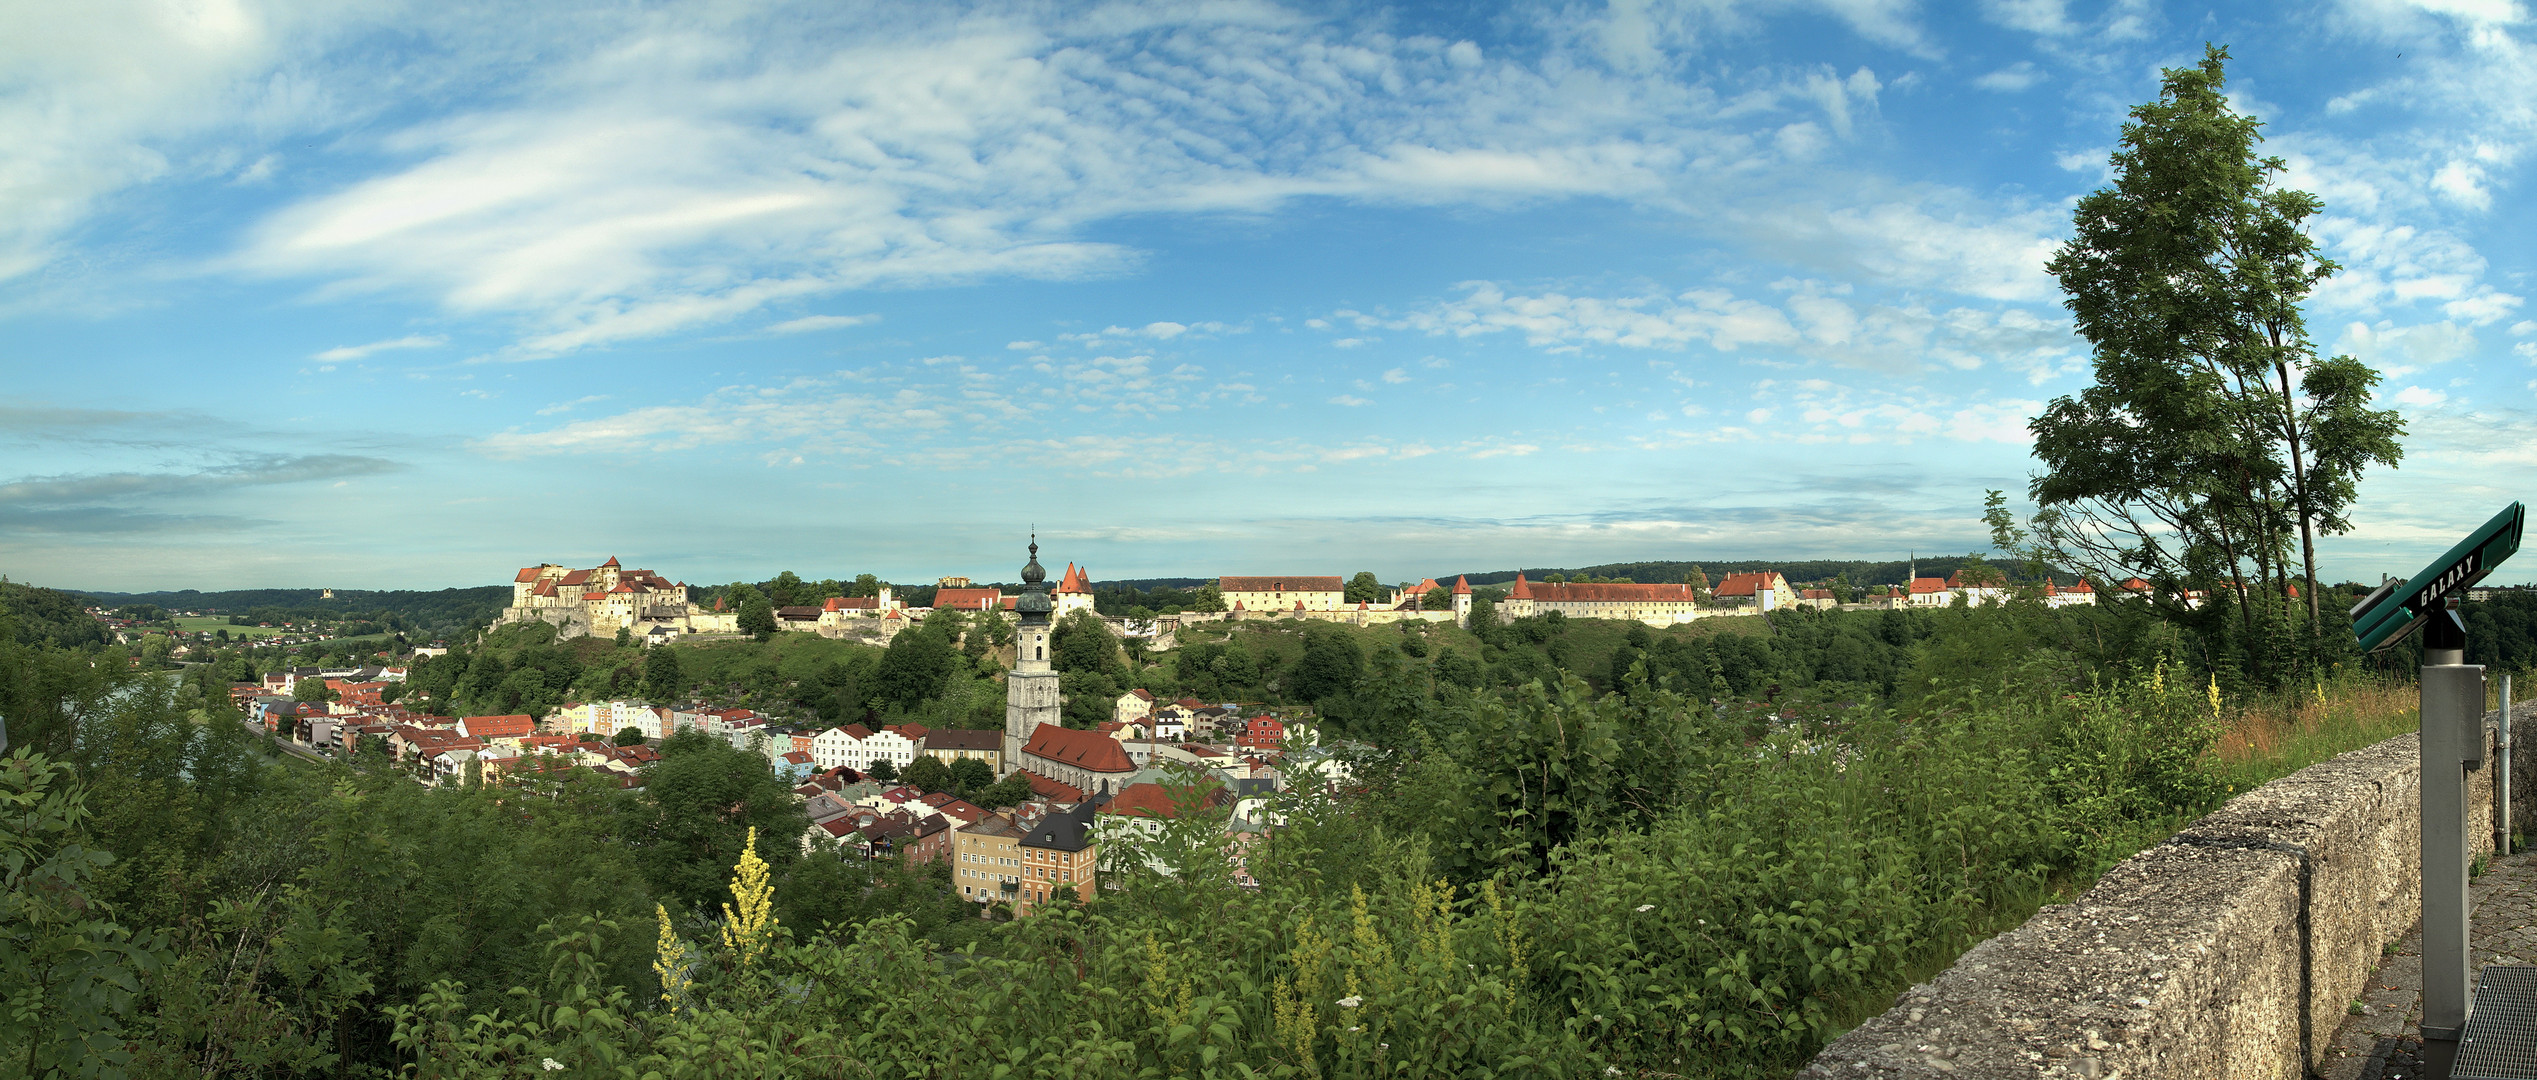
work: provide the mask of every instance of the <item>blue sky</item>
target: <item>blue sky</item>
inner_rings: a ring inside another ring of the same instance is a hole
[[[2537,135],[2537,30],[2525,5],[2469,1],[2224,7],[2022,0],[1947,6],[1889,2],[1362,6],[1256,3],[1010,5],[197,3],[17,6],[0,25],[0,573],[84,588],[433,587],[501,582],[522,563],[618,558],[693,582],[773,574],[1011,577],[1026,528],[1100,577],[1373,570],[1389,581],[1479,567],[1669,558],[1893,557],[1978,547],[1983,490],[2025,488],[2027,415],[2086,382],[2086,357],[2041,266],[2104,167],[2123,114],[2211,40],[2233,48],[2232,91],[2327,209],[2315,231],[2345,269],[2310,306],[2317,344],[2372,361],[2413,428],[2404,468],[2368,480],[2353,532],[2324,546],[2330,574],[2406,573],[2537,479],[2528,147]]]

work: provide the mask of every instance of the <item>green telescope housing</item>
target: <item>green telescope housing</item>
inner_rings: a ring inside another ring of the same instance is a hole
[[[2402,585],[2384,584],[2363,598],[2352,608],[2353,632],[2360,648],[2367,653],[2401,640],[2451,596],[2476,583],[2518,550],[2525,518],[2524,504],[2515,501]]]

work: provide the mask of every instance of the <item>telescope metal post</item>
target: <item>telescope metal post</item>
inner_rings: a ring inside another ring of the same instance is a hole
[[[2468,1018],[2472,991],[2469,958],[2470,911],[2466,769],[2482,763],[2483,668],[2464,664],[2465,628],[2454,612],[2440,609],[2425,621],[2420,691],[2422,931],[2423,992],[2421,1029],[2430,1076],[2446,1078]]]

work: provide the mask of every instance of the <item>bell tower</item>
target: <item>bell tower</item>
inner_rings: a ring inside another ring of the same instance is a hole
[[[1048,656],[1052,628],[1051,615],[1054,606],[1047,593],[1045,571],[1037,559],[1038,546],[1034,535],[1029,546],[1030,559],[1022,570],[1023,589],[1014,604],[1020,623],[1016,636],[1016,661],[1007,678],[1008,696],[1001,773],[1006,774],[1021,767],[1021,751],[1039,724],[1061,722],[1060,675],[1051,668]]]

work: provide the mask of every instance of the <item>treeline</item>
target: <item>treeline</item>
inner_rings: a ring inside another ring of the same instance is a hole
[[[1002,727],[1002,652],[1013,640],[1010,622],[939,612],[894,637],[886,649],[802,633],[773,634],[765,641],[737,640],[643,648],[629,640],[586,637],[558,641],[551,624],[533,623],[503,627],[444,656],[418,659],[409,670],[402,703],[440,715],[543,714],[571,700],[631,699],[671,705],[695,701],[810,721],[896,723],[914,721],[937,727]]]
[[[10,731],[41,755],[0,764],[0,841],[34,870],[9,878],[1,927],[25,1008],[0,1018],[0,1056],[73,1073],[107,1061],[131,1075],[325,1075],[415,1068],[419,1076],[716,1074],[743,1060],[771,1075],[1058,1075],[1244,1067],[1254,1072],[1751,1076],[1784,1071],[1910,978],[2221,797],[2199,646],[2140,610],[2013,606],[1921,612],[1785,613],[1663,630],[1548,616],[1458,630],[1253,625],[1152,658],[1129,655],[1096,620],[1070,619],[1054,644],[1075,723],[1126,680],[1183,679],[1319,705],[1332,730],[1362,737],[1333,789],[1302,776],[1240,867],[1256,887],[1236,887],[1221,843],[1228,807],[1192,811],[1136,850],[1113,849],[1096,901],[1014,923],[978,919],[945,868],[801,854],[799,812],[762,759],[696,735],[671,740],[637,791],[570,770],[504,789],[421,789],[361,753],[333,766],[275,765],[218,695],[0,634]],[[507,712],[534,694],[672,677],[660,690],[777,693],[798,707],[924,715],[1002,697],[986,620],[941,619],[900,634],[886,651],[804,635],[644,650],[522,626],[418,666],[410,692]],[[725,945],[732,882],[754,826],[776,919],[756,948]]]
[[[341,589],[330,599],[319,589],[270,589],[133,593],[85,593],[104,606],[121,607],[146,606],[164,612],[200,611],[247,617],[251,622],[289,622],[367,620],[382,628],[399,630],[419,640],[452,638],[489,624],[510,599],[509,585],[426,591]]]

